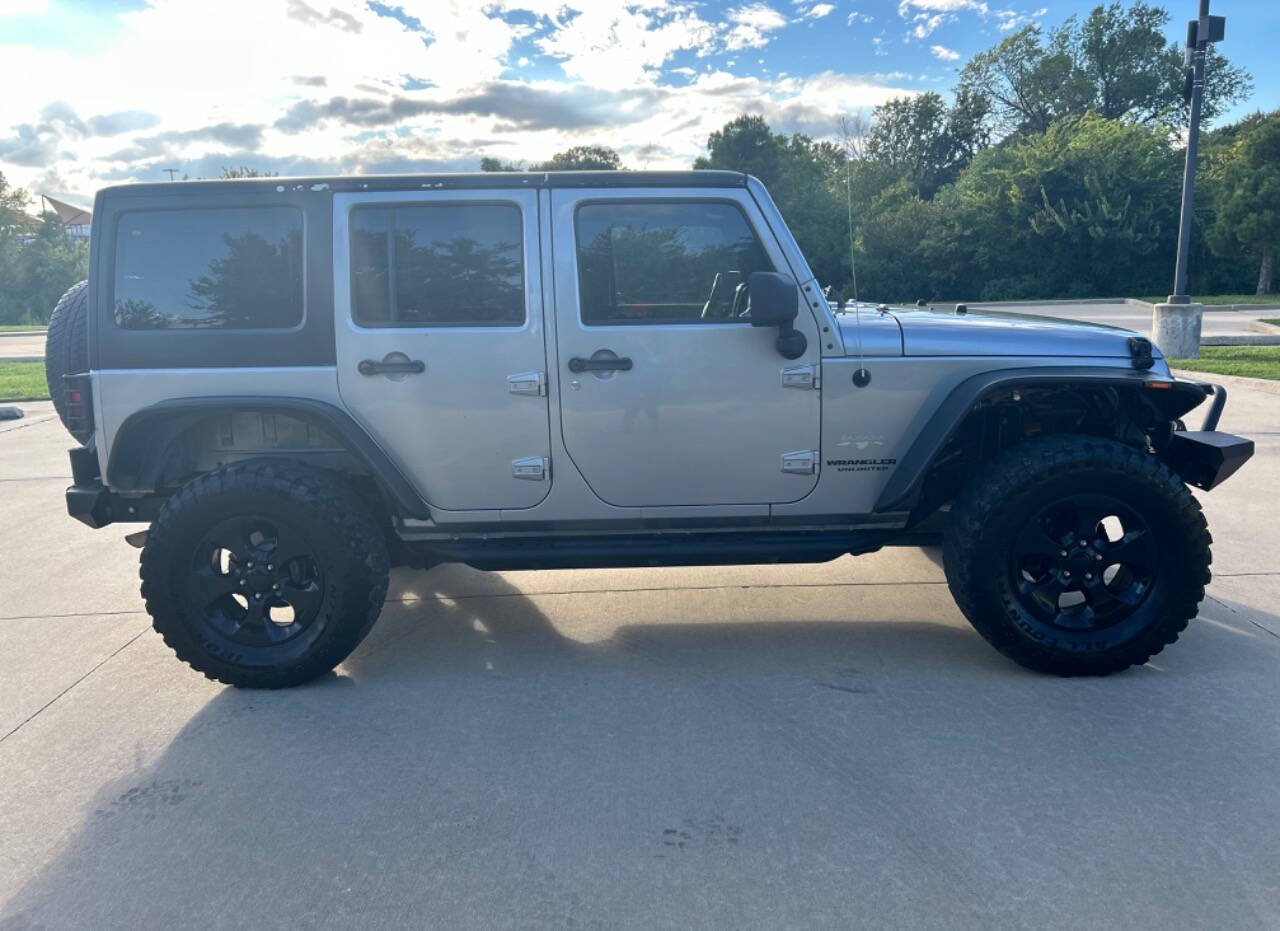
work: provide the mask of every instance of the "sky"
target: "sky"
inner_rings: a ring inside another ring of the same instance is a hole
[[[482,156],[529,164],[580,143],[611,145],[631,168],[683,168],[704,151],[708,135],[742,112],[762,114],[779,131],[834,139],[842,116],[863,113],[893,97],[933,90],[947,94],[965,60],[1026,23],[1052,27],[1094,5],[1081,0],[397,0],[0,0],[0,170],[14,186],[88,205],[100,187],[124,182],[165,180],[167,167],[189,177],[216,177],[223,166],[246,165],[287,176],[476,170]],[[1215,0],[1213,10],[1228,17],[1224,53],[1254,74],[1255,96],[1228,116],[1280,106],[1280,0]],[[1169,39],[1180,39],[1196,3],[1177,0]]]

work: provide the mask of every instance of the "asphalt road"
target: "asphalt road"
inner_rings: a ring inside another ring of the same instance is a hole
[[[484,574],[454,567],[396,575],[391,601],[369,640],[336,673],[308,687],[279,693],[243,692],[210,684],[175,661],[139,611],[135,555],[118,528],[92,532],[63,515],[67,439],[44,403],[0,433],[0,929],[403,927],[473,928],[1274,927],[1280,924],[1280,625],[1280,397],[1234,379],[1223,427],[1254,435],[1260,452],[1242,473],[1204,499],[1217,540],[1211,596],[1181,641],[1144,667],[1102,680],[1059,680],[1025,672],[988,649],[956,613],[933,555],[902,549],[818,566]]]

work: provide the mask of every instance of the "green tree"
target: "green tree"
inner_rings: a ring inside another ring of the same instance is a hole
[[[1019,137],[979,155],[957,183],[938,197],[945,217],[939,263],[956,270],[962,293],[988,298],[1071,297],[1150,293],[1168,285],[1177,232],[1181,159],[1164,132],[1091,115],[1057,121],[1045,134]]]
[[[984,124],[987,107],[985,99],[966,91],[957,95],[956,105],[948,107],[940,94],[930,92],[911,97],[896,98],[874,108],[872,125],[865,147],[868,158],[881,162],[907,178],[923,198],[929,199],[940,186],[954,181],[959,172],[986,143],[988,134]]]
[[[1163,37],[1171,16],[1166,10],[1138,1],[1127,7],[1115,2],[1095,7],[1083,21],[1072,16],[1046,36],[1038,25],[1026,26],[975,57],[962,69],[959,88],[990,101],[996,129],[1000,132],[1045,132],[1054,121],[1090,111],[1110,119],[1176,128],[1186,125],[1189,111],[1183,97],[1183,49]],[[1253,92],[1250,75],[1211,49],[1207,60],[1203,118],[1207,123]]]
[[[798,132],[790,137],[773,132],[762,116],[743,114],[709,136],[706,155],[698,158],[693,166],[698,169],[721,169],[745,172],[759,178],[765,184],[786,220],[818,281],[824,285],[841,285],[850,279],[844,200],[844,154],[838,146],[828,142],[817,142]]]
[[[1257,294],[1266,294],[1272,291],[1274,256],[1280,242],[1280,110],[1263,117],[1252,119],[1231,145],[1219,164],[1209,168],[1214,175],[1215,215],[1209,236],[1214,251],[1228,258],[1242,250],[1258,263]]]
[[[534,163],[526,166],[521,162],[504,161],[488,155],[480,159],[480,170],[484,172],[551,171],[596,170],[621,170],[625,168],[618,153],[610,147],[598,145],[581,145],[555,154],[547,161]]]
[[[33,225],[32,219],[25,209],[30,202],[30,197],[23,189],[12,187],[0,171],[0,236],[13,235],[18,232],[29,230]]]
[[[505,162],[493,157],[486,156],[481,158],[480,165],[481,172],[512,172],[524,170],[523,165],[517,162]]]
[[[248,166],[241,165],[234,167],[223,166],[220,171],[219,179],[228,179],[259,178],[274,177],[278,177],[278,172],[253,168]]]
[[[617,152],[607,146],[595,145],[583,145],[573,147],[565,151],[557,153],[549,160],[532,166],[532,170],[539,171],[606,170],[619,170],[624,168]]]
[[[55,214],[47,213],[38,219],[25,211],[31,200],[25,191],[11,187],[0,173],[0,324],[45,323],[59,296],[73,284],[87,276],[88,248],[83,241],[70,238]]]
[[[860,299],[880,302],[907,303],[947,296],[948,269],[938,266],[935,259],[939,246],[936,236],[944,221],[942,208],[937,202],[923,199],[906,178],[874,194],[860,218],[857,246]]]
[[[1015,32],[990,49],[975,55],[962,69],[958,86],[968,94],[988,101],[994,129],[999,134],[1018,132],[1044,132],[1061,115],[1085,110],[1088,93],[1083,78],[1075,69],[1065,33],[1055,32],[1046,44],[1040,26],[1029,25]]]

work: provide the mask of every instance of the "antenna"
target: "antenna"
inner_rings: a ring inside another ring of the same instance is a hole
[[[846,193],[849,247],[852,281],[858,368],[853,374],[852,380],[855,386],[863,387],[870,383],[871,376],[864,364],[863,342],[861,332],[861,320],[858,296],[851,189],[851,153],[846,153]]]
[[[162,168],[160,170],[169,174],[169,180],[173,182],[175,174],[181,169],[177,168]]]

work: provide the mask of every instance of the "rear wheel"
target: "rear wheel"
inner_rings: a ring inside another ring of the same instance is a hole
[[[196,479],[167,502],[150,530],[141,558],[142,593],[155,628],[180,658],[211,679],[238,686],[276,688],[299,684],[327,672],[343,660],[365,636],[381,610],[388,582],[388,559],[384,536],[365,504],[338,476],[291,463],[262,460],[233,465]]]
[[[987,466],[987,474],[963,492],[953,507],[944,547],[944,567],[957,604],[979,633],[1000,651],[1026,667],[1062,675],[1106,674],[1143,662],[1175,640],[1197,611],[1210,575],[1210,537],[1198,502],[1178,477],[1152,455],[1111,440],[1082,436],[1054,436],[1028,441]]]

